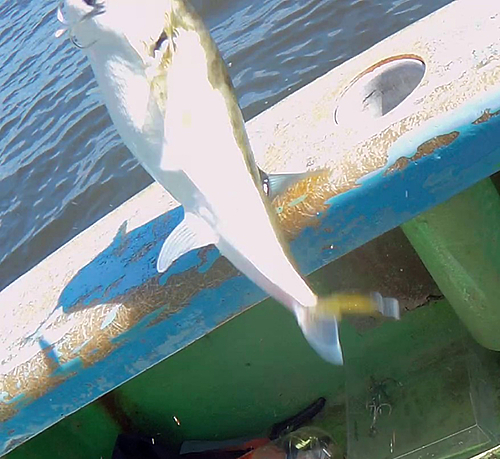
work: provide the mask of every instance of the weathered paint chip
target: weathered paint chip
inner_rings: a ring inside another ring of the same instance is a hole
[[[436,136],[421,144],[414,155],[410,157],[401,157],[383,174],[386,176],[392,172],[404,170],[411,162],[415,162],[424,157],[432,154],[439,148],[446,146],[448,146],[457,139],[459,135],[459,131],[453,131],[449,133]]]

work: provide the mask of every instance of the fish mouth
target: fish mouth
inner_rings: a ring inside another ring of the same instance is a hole
[[[65,18],[63,13],[62,10],[63,6],[63,2],[60,2],[57,9],[57,18],[58,22],[62,25],[55,33],[55,37],[58,38],[62,36],[63,34],[69,30],[69,24]]]
[[[79,21],[80,22],[87,20],[102,14],[105,12],[105,7],[103,3],[96,3],[91,11],[85,14]]]
[[[62,25],[55,33],[55,37],[57,38],[61,37],[64,33],[68,32],[70,36],[70,40],[76,47],[81,48],[87,48],[93,45],[95,41],[88,45],[84,46],[77,42],[76,38],[72,32],[72,28],[77,25],[89,19],[91,19],[105,12],[105,7],[103,3],[96,3],[92,10],[87,13],[81,17],[78,21],[72,23],[67,20],[66,19],[63,12],[64,1],[60,1],[57,10],[57,18],[58,22]]]

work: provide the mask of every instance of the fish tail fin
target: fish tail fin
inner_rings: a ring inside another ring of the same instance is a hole
[[[298,306],[295,310],[295,314],[299,325],[306,339],[312,348],[325,360],[336,365],[343,365],[343,356],[339,338],[338,323],[336,315],[319,315],[315,313],[315,307],[308,307]]]
[[[375,315],[379,313],[387,317],[399,319],[399,305],[397,300],[393,298],[384,298],[378,292],[370,295],[350,294],[335,294],[331,296],[318,299],[317,305],[313,307],[298,306],[295,310],[295,315],[305,337],[309,343],[323,359],[333,364],[343,365],[343,356],[339,338],[338,323],[343,314],[352,314]]]
[[[396,320],[400,320],[400,309],[398,300],[394,298],[388,297],[384,297],[379,293],[372,293],[371,298],[377,304],[376,308],[379,313],[386,317],[392,318]]]

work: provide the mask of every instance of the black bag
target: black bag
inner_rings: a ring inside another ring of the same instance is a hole
[[[132,435],[120,434],[117,438],[113,452],[112,459],[180,459],[180,456],[164,445],[152,439],[153,438],[137,435]]]
[[[135,435],[120,434],[117,438],[113,452],[112,459],[237,459],[248,451],[210,451],[180,455],[160,442],[154,440],[150,437]]]

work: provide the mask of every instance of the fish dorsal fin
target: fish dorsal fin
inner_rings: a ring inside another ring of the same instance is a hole
[[[164,272],[170,267],[173,262],[186,253],[192,250],[200,248],[212,244],[218,243],[218,238],[209,225],[200,217],[187,211],[183,220],[169,235],[162,246],[157,263],[157,269],[160,273]]]
[[[264,191],[268,196],[271,201],[277,196],[286,191],[289,187],[293,185],[299,181],[304,179],[311,175],[311,172],[289,173],[267,174],[259,168],[260,175]]]

